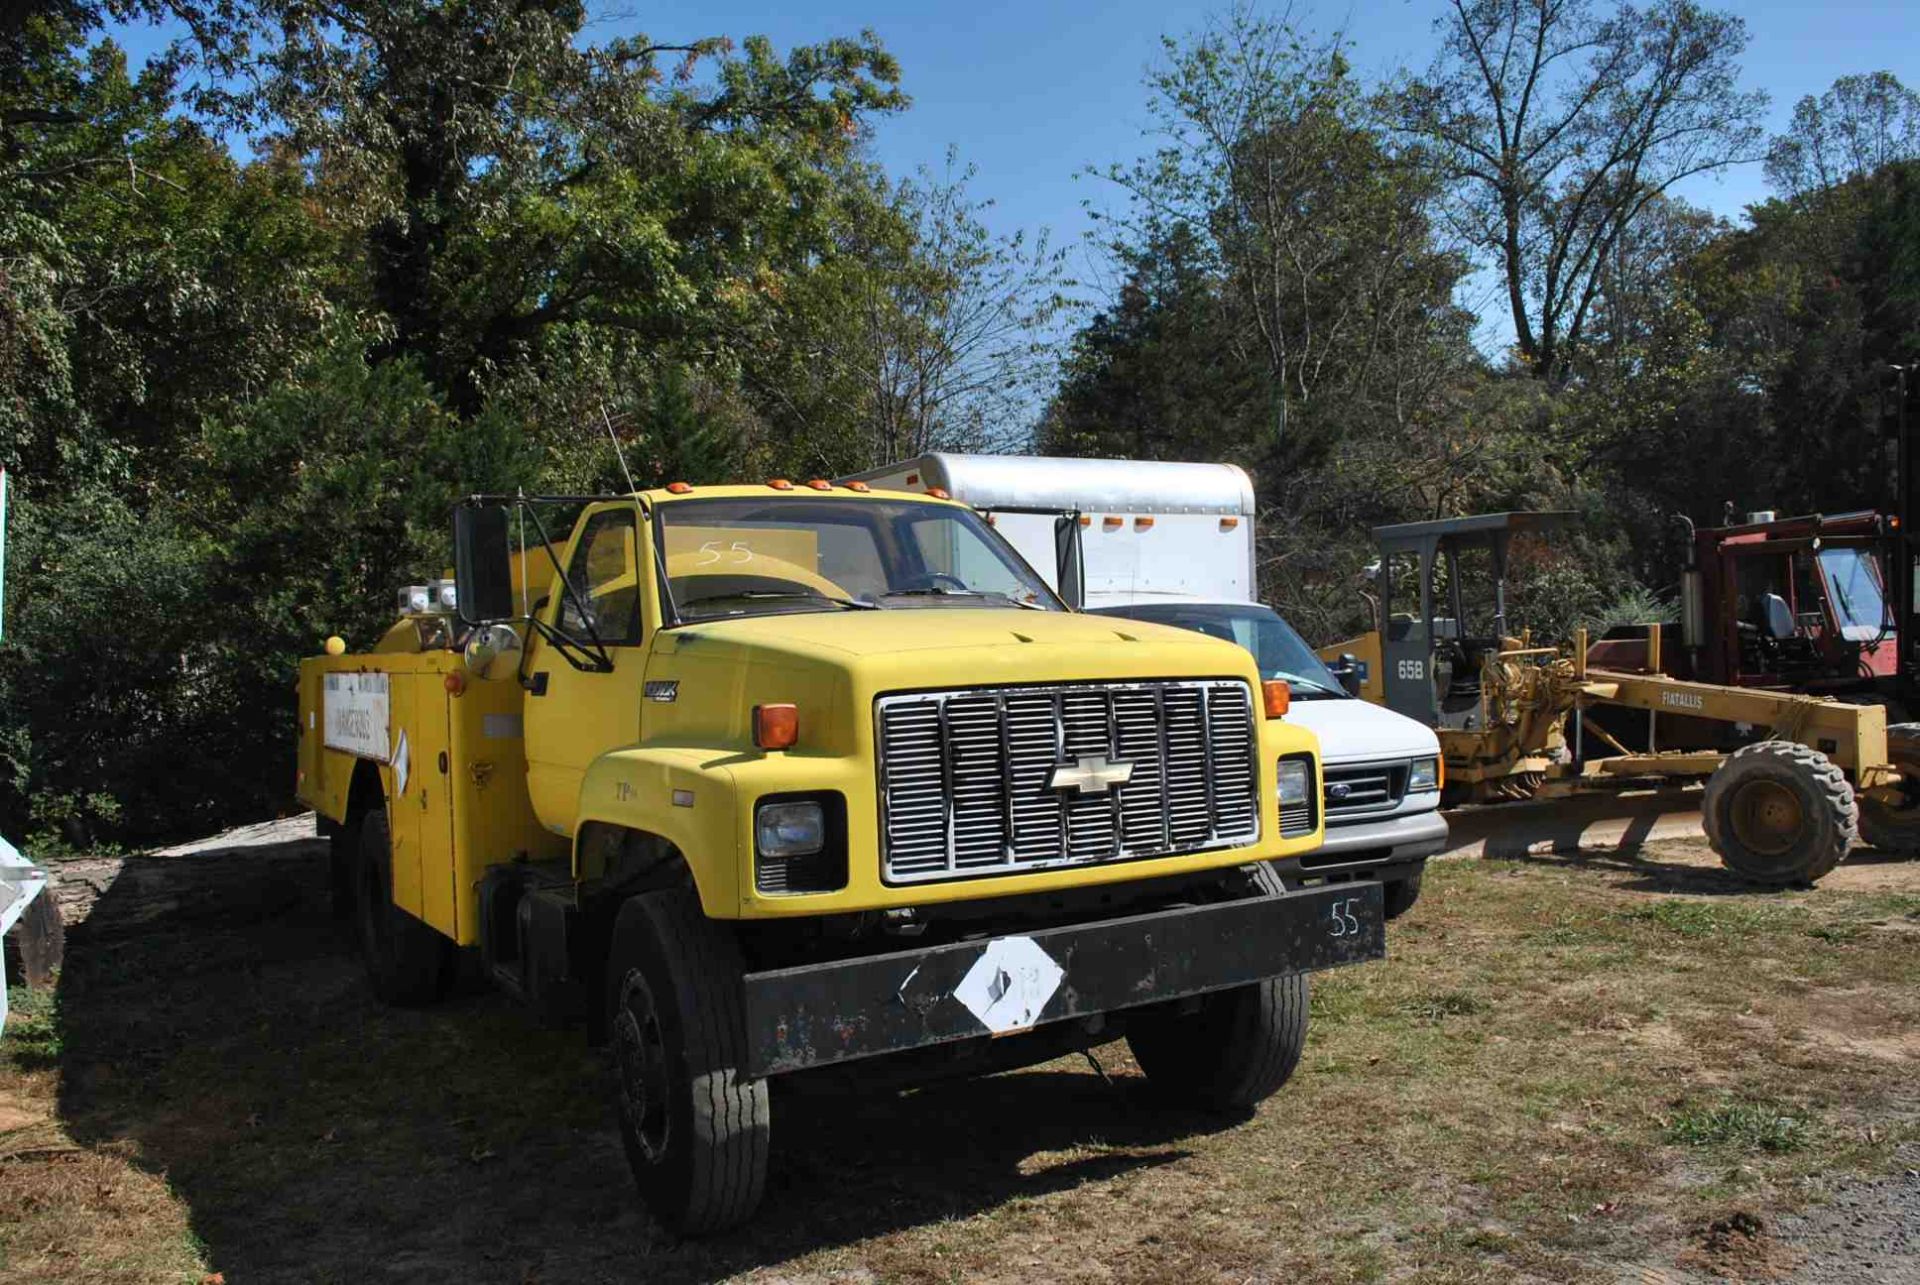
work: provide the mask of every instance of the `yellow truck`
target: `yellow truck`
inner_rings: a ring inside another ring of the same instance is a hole
[[[454,578],[403,590],[399,620],[371,651],[350,655],[338,640],[301,665],[298,794],[321,818],[374,991],[391,1003],[424,1004],[446,993],[461,958],[549,1021],[579,1020],[611,1049],[620,1128],[642,1198],[660,1222],[685,1234],[719,1229],[753,1213],[767,1177],[770,1078],[851,1072],[899,1083],[1024,1066],[1124,1036],[1146,1075],[1172,1099],[1243,1112],[1282,1086],[1297,1062],[1307,1027],[1307,973],[1384,954],[1380,884],[1290,887],[1265,863],[1312,850],[1322,841],[1317,745],[1287,718],[1286,685],[1264,682],[1243,648],[1187,631],[1072,613],[977,512],[941,498],[778,480],[751,486],[686,486],[601,497],[471,497],[454,506]],[[1063,557],[1079,527],[1062,515]]]

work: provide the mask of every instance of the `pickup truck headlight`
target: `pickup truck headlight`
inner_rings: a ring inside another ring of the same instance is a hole
[[[1440,789],[1440,775],[1439,760],[1435,758],[1414,759],[1410,767],[1407,786],[1408,793],[1429,792]]]
[[[763,803],[756,812],[756,845],[759,856],[785,858],[818,853],[825,845],[825,817],[821,805],[816,801]]]

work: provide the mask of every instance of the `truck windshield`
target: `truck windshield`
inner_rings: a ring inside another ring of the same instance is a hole
[[[874,500],[800,494],[781,497],[671,501],[655,506],[656,535],[672,605],[680,621],[811,611],[969,607],[1065,610],[1064,605],[998,535],[971,510],[912,500]]]
[[[1299,698],[1348,698],[1338,680],[1282,617],[1260,604],[1156,603],[1097,609],[1099,614],[1113,615],[1185,628],[1237,643],[1253,655],[1263,679],[1281,679],[1295,686]]]
[[[1840,547],[1821,550],[1818,555],[1819,564],[1844,639],[1857,642],[1876,642],[1890,627],[1875,561],[1865,549]]]

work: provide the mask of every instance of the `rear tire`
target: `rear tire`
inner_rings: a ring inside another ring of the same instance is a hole
[[[360,950],[373,991],[384,1003],[412,1007],[433,1003],[445,996],[453,978],[453,942],[394,903],[392,889],[392,858],[389,820],[384,806],[370,811],[361,819],[354,910]]]
[[[1385,882],[1383,886],[1384,896],[1384,917],[1388,920],[1396,919],[1410,910],[1419,899],[1424,871],[1424,865],[1406,877]]]
[[[1153,1086],[1176,1100],[1217,1112],[1243,1114],[1277,1091],[1291,1078],[1303,1052],[1308,1027],[1309,983],[1306,974],[1295,973],[1200,997],[1197,1010],[1182,1011],[1175,1005],[1156,1006],[1129,1017],[1125,1036],[1135,1059]],[[1285,890],[1277,873],[1265,864],[1253,868],[1255,883],[1269,896]]]
[[[1905,801],[1898,805],[1883,803],[1864,796],[1858,799],[1860,835],[1866,843],[1882,851],[1907,855],[1920,854],[1920,724],[1906,723],[1887,727],[1888,758],[1901,772],[1900,788]]]
[[[1805,745],[1765,740],[1730,753],[1708,780],[1702,807],[1705,836],[1728,868],[1754,882],[1775,886],[1813,883],[1837,866],[1858,837],[1859,813],[1850,786],[1840,768],[1823,754]]]
[[[767,1081],[745,1078],[744,965],[733,937],[705,917],[693,891],[675,889],[640,894],[622,905],[613,932],[608,974],[608,1024],[615,1074],[615,1107],[622,1139],[641,1198],[656,1219],[676,1234],[699,1235],[738,1225],[752,1215],[763,1197],[768,1168],[770,1117]]]
[[[355,888],[363,816],[355,815],[332,832],[328,839],[329,851],[329,904],[332,917],[336,920],[346,920],[352,918],[356,901]]]

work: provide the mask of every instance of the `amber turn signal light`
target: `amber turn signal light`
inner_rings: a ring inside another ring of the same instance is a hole
[[[1291,697],[1291,685],[1284,680],[1266,680],[1262,684],[1265,717],[1276,719],[1284,717],[1290,709]]]
[[[790,748],[798,742],[798,719],[797,706],[790,703],[756,705],[753,710],[753,732],[755,745],[761,749],[782,750]]]

